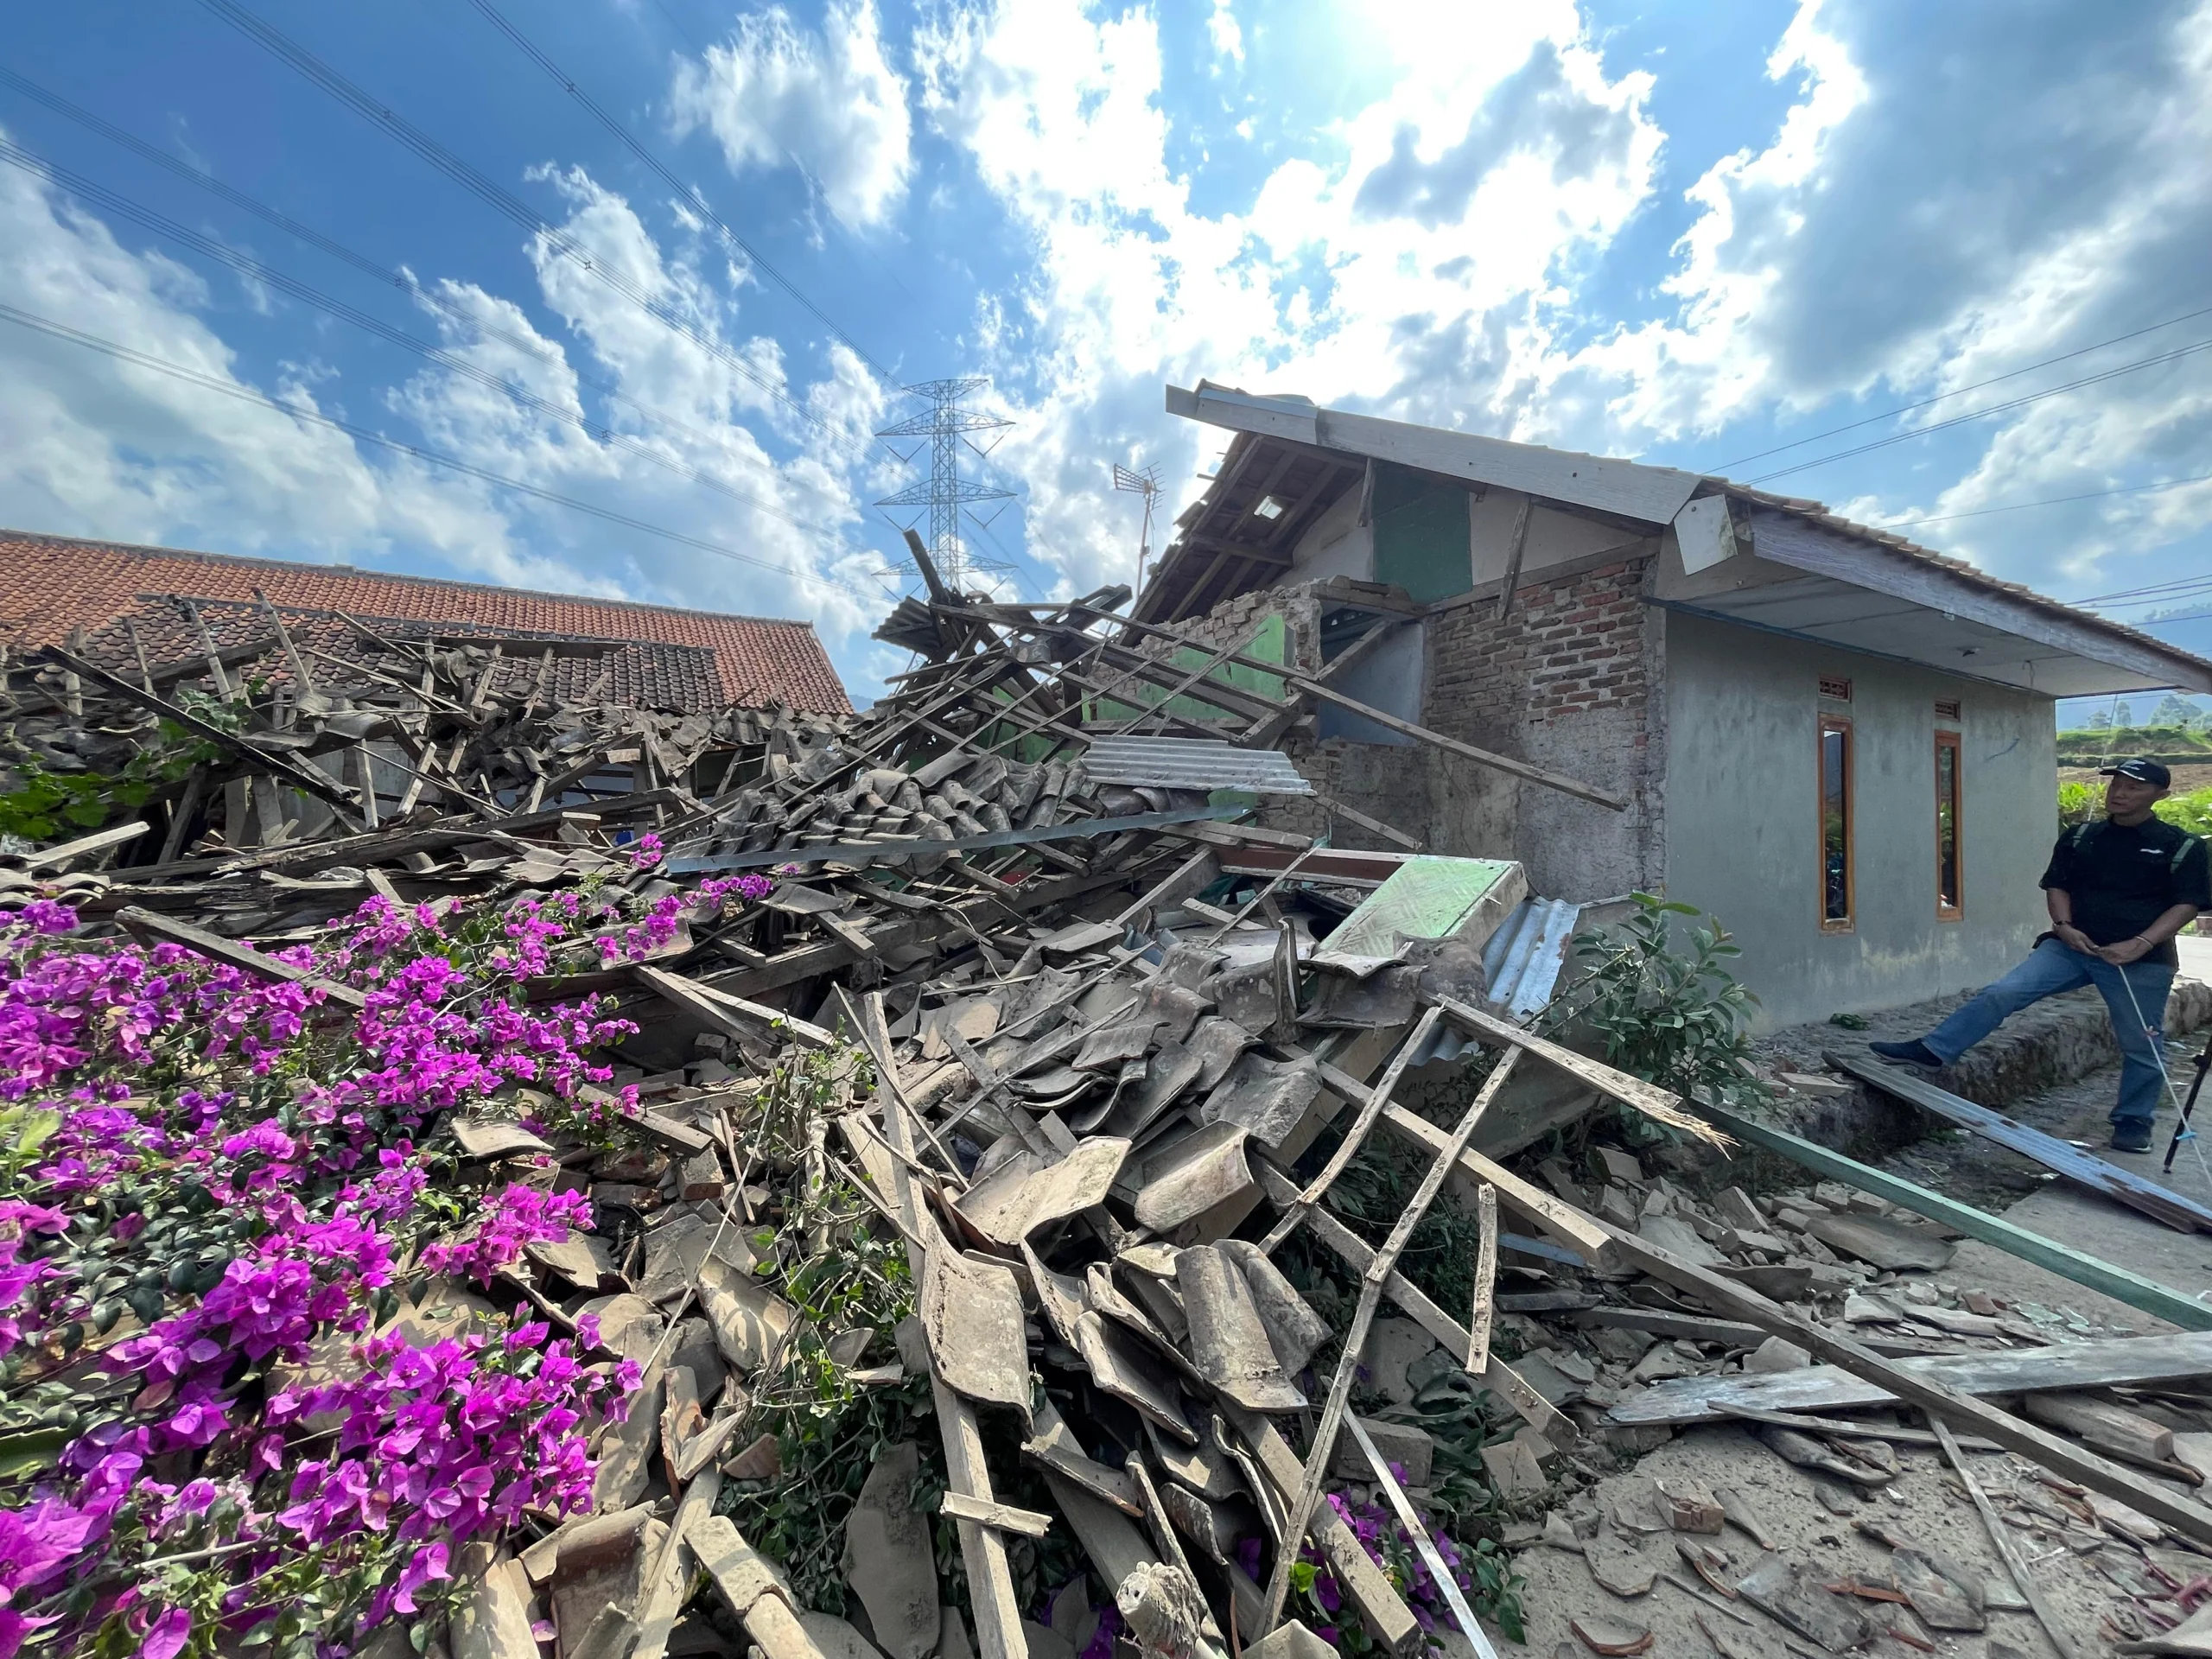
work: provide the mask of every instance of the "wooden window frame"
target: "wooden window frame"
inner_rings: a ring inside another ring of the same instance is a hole
[[[1815,779],[1817,868],[1815,906],[1820,931],[1826,934],[1847,934],[1855,931],[1855,733],[1851,717],[1821,711],[1816,720]],[[1840,732],[1844,738],[1843,796],[1844,868],[1844,917],[1831,919],[1826,913],[1827,883],[1826,825],[1825,751],[1827,738],[1831,732]]]
[[[1956,731],[1938,729],[1934,737],[1934,775],[1937,789],[1936,825],[1936,912],[1938,922],[1955,922],[1964,920],[1963,767],[1961,734]],[[1942,813],[1946,803],[1942,791],[1942,756],[1948,749],[1951,757],[1949,805],[1951,812],[1957,888],[1955,903],[1946,904],[1942,890]]]

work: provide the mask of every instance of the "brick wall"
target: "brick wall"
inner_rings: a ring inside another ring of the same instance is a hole
[[[1525,863],[1539,893],[1588,900],[1662,882],[1663,791],[1657,771],[1664,747],[1660,684],[1663,641],[1657,616],[1641,602],[1650,557],[1615,558],[1523,585],[1502,626],[1492,597],[1439,609],[1427,619],[1422,723],[1443,734],[1629,796],[1629,810],[1616,813],[1430,747],[1315,741],[1309,727],[1295,728],[1281,746],[1316,788],[1417,836],[1437,854],[1514,857]],[[1310,671],[1319,665],[1319,605],[1310,589],[1289,587],[1241,594],[1207,615],[1173,625],[1186,643],[1218,647],[1243,638],[1271,610],[1287,616],[1292,663]],[[1327,829],[1335,845],[1389,849],[1393,843],[1338,817],[1314,799],[1270,800],[1262,817],[1270,826],[1311,834]],[[1173,645],[1157,639],[1147,647],[1166,653]]]
[[[1662,639],[1657,616],[1640,601],[1652,559],[1643,556],[1613,560],[1523,585],[1503,625],[1491,598],[1434,614],[1430,620],[1424,722],[1449,735],[1628,795],[1632,805],[1618,814],[1533,785],[1515,785],[1491,769],[1478,767],[1468,803],[1495,839],[1507,814],[1497,791],[1510,785],[1515,791],[1507,835],[1540,893],[1586,899],[1657,885],[1662,879],[1663,791],[1659,785]]]
[[[1474,602],[1433,617],[1428,626],[1429,671],[1425,704],[1432,716],[1448,716],[1454,723],[1440,728],[1474,742],[1477,729],[1502,743],[1520,738],[1524,728],[1611,709],[1640,717],[1650,691],[1640,595],[1649,560],[1622,560],[1548,583],[1533,583],[1516,594],[1513,613],[1499,624],[1494,600]]]

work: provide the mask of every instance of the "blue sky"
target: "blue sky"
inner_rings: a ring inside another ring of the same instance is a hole
[[[1109,488],[1113,462],[1160,466],[1170,517],[1195,492],[1222,435],[1162,414],[1162,383],[1211,379],[1575,448],[1646,456],[1819,499],[2063,598],[2101,596],[2212,570],[2212,482],[2211,439],[2212,336],[2212,4],[1629,3],[1109,5],[587,0],[546,7],[463,4],[137,3],[19,15],[0,62],[0,525],[412,571],[814,619],[857,696],[900,664],[866,636],[903,580],[896,531],[869,504],[918,476],[868,435],[915,410],[900,385],[958,373],[990,376],[985,405],[1014,423],[978,474],[1019,497],[971,545],[1026,596],[1084,591],[1134,572],[1138,505]],[[298,67],[302,50],[360,92],[366,115]],[[2178,643],[2212,652],[2212,620],[2154,624]],[[2009,408],[1833,459],[2001,403]],[[1819,436],[1929,397],[1926,410]]]

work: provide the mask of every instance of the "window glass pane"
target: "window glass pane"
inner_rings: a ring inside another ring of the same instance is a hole
[[[1959,837],[1960,784],[1957,744],[1939,741],[1936,753],[1938,900],[1940,909],[1955,912],[1961,908],[1961,867]]]
[[[1822,920],[1827,923],[1850,920],[1850,868],[1849,729],[1828,726],[1821,733],[1822,843]]]

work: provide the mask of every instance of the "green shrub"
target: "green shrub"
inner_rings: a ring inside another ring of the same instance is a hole
[[[1747,1027],[1758,999],[1725,965],[1742,952],[1719,922],[1692,906],[1638,892],[1634,912],[1613,929],[1577,935],[1573,946],[1586,970],[1554,998],[1542,1021],[1554,1033],[1578,1021],[1599,1035],[1607,1063],[1685,1096],[1721,1105],[1755,1106],[1764,1103],[1769,1092],[1751,1069]]]

